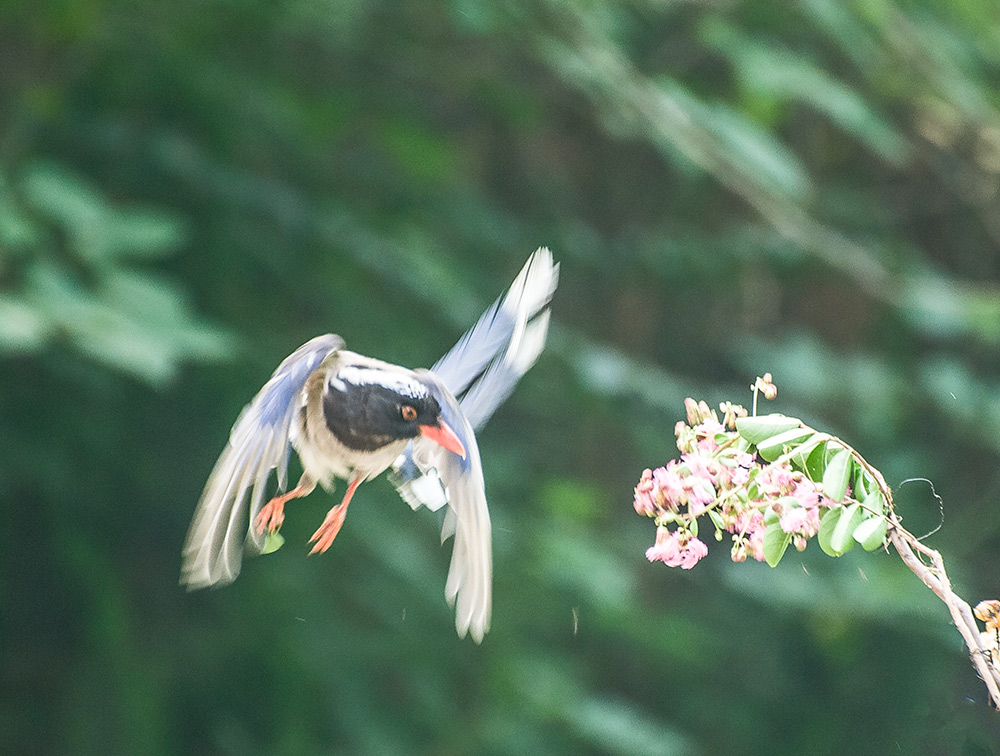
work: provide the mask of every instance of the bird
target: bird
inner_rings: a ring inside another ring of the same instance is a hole
[[[243,557],[267,552],[284,520],[286,502],[308,495],[319,485],[331,493],[338,478],[348,482],[342,501],[331,509],[310,539],[312,554],[325,553],[339,533],[358,485],[385,472],[410,508],[445,509],[440,540],[455,539],[445,587],[446,601],[455,608],[456,633],[480,643],[489,628],[492,608],[492,560],[491,529],[482,465],[475,435],[538,358],[547,339],[551,300],[557,287],[559,268],[548,248],[540,247],[530,256],[509,288],[431,369],[411,369],[349,351],[340,335],[326,334],[311,339],[286,357],[237,419],[199,500],[182,549],[181,585],[190,590],[227,585],[238,577]],[[287,491],[287,470],[292,449],[297,453],[303,470],[296,486]],[[277,479],[277,494],[264,503],[273,471]]]

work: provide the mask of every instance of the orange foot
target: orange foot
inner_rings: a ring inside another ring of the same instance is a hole
[[[302,486],[298,486],[292,490],[282,495],[273,498],[261,509],[254,521],[254,526],[258,535],[263,535],[266,529],[271,534],[279,529],[284,519],[284,505],[288,500],[306,495],[309,491]]]
[[[309,554],[324,553],[332,544],[343,524],[346,515],[347,503],[341,503],[330,510],[323,522],[310,539],[310,543],[315,542]]]
[[[341,503],[330,510],[321,525],[308,541],[315,544],[310,551],[310,554],[324,553],[332,544],[343,524],[346,516],[346,512],[351,499],[362,479],[358,478],[351,482]]]
[[[258,535],[263,535],[266,529],[269,533],[274,533],[283,524],[284,514],[283,507],[285,502],[277,497],[267,503],[260,511],[255,520],[255,527]]]

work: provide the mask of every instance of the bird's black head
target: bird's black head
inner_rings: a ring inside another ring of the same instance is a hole
[[[439,426],[441,409],[439,403],[424,383],[410,373],[389,371],[376,367],[348,365],[329,378],[323,398],[323,409],[327,427],[345,447],[359,451],[374,451],[396,441],[414,438],[421,434],[423,427]]]

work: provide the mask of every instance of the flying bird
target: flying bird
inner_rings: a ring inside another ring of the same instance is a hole
[[[317,484],[331,492],[338,477],[348,483],[342,501],[331,509],[310,540],[313,554],[325,552],[338,534],[357,486],[391,468],[390,479],[410,507],[446,508],[441,539],[455,537],[445,591],[448,602],[456,607],[456,630],[480,643],[490,624],[492,580],[491,529],[480,456],[475,435],[539,356],[547,335],[550,302],[558,282],[558,267],[547,248],[540,248],[530,256],[512,285],[430,370],[406,368],[348,351],[342,338],[331,333],[311,339],[286,358],[238,418],[200,498],[183,549],[180,583],[190,590],[228,584],[238,576],[243,556],[262,553],[268,535],[276,532],[283,522],[286,502],[312,493]],[[292,448],[297,452],[304,471],[294,489],[287,490],[287,468]],[[275,469],[280,494],[264,501],[271,474]]]

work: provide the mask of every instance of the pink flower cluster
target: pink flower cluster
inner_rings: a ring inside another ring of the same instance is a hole
[[[645,552],[649,560],[689,569],[707,554],[707,546],[697,538],[697,519],[707,513],[715,528],[717,540],[721,540],[723,531],[732,534],[732,560],[743,561],[749,557],[764,562],[764,533],[775,514],[782,532],[792,535],[792,543],[800,551],[819,530],[820,507],[827,505],[816,485],[800,472],[786,464],[766,463],[746,451],[735,428],[735,419],[746,414],[744,408],[726,403],[720,407],[725,415],[722,423],[706,403],[689,399],[685,402],[688,423],[679,422],[675,429],[680,457],[657,469],[645,469],[635,489],[634,506],[637,513],[654,519],[657,525],[656,543]]]
[[[763,536],[766,525],[764,513],[769,508],[777,515],[780,528],[785,533],[792,535],[792,543],[797,550],[804,551],[808,540],[817,534],[820,524],[820,507],[827,504],[813,481],[786,465],[773,463],[759,466],[754,477],[753,498],[747,497],[746,507],[737,516],[730,531],[734,533],[733,561],[744,561],[749,555],[758,561],[763,561]]]
[[[704,511],[705,507],[717,499],[716,478],[702,459],[694,455],[686,454],[679,460],[672,460],[665,466],[655,470],[645,469],[635,490],[634,507],[639,514],[653,517],[667,511],[677,513],[684,507],[688,507],[690,512],[696,516]]]
[[[690,569],[702,558],[708,553],[707,546],[697,538],[684,531],[678,530],[670,530],[664,526],[658,526],[655,544],[646,551],[646,557],[651,561],[662,561],[668,566],[675,567],[679,566],[683,569]]]
[[[763,538],[766,527],[763,510],[755,508],[745,508],[730,517],[724,517],[725,529],[733,534],[733,547],[731,553],[732,560],[738,562],[745,561],[748,555],[759,561],[764,561]]]

